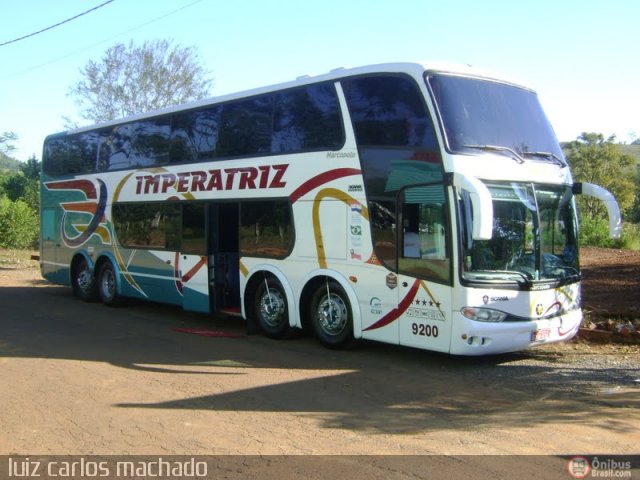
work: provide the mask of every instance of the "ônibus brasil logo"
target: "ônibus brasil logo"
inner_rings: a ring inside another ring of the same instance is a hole
[[[586,478],[591,471],[591,467],[588,459],[582,456],[578,456],[573,458],[569,461],[567,466],[569,473],[573,478],[580,479]]]
[[[96,191],[96,187],[91,180],[71,180],[48,182],[44,184],[48,190],[67,191],[78,191],[84,194],[85,200],[66,202],[60,204],[64,212],[61,221],[61,233],[63,242],[69,247],[76,247],[82,245],[94,234],[98,234],[104,243],[110,243],[110,237],[109,232],[105,225],[105,212],[107,201],[107,189],[104,181],[97,179],[99,191]],[[83,217],[73,216],[74,221],[70,225],[78,234],[74,236],[67,233],[67,218],[70,213],[91,215],[89,222],[76,220]]]

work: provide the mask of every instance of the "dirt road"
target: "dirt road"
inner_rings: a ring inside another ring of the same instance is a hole
[[[352,351],[328,351],[308,337],[275,342],[259,335],[244,336],[244,326],[236,321],[186,313],[170,307],[138,303],[119,310],[74,300],[69,289],[44,283],[36,269],[0,269],[0,454],[333,454],[538,454],[637,453],[640,442],[640,349],[636,346],[600,346],[572,344],[489,358],[456,358],[403,348],[367,343]],[[213,329],[225,336],[214,338],[178,332],[180,327]]]

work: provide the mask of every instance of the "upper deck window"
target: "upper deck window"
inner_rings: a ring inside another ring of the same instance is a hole
[[[437,146],[431,120],[423,98],[415,83],[410,78],[388,75],[386,76],[358,77],[342,81],[345,87],[347,99],[358,143],[361,146],[413,147],[432,147]]]
[[[93,172],[96,164],[97,154],[97,140],[100,135],[96,132],[88,132],[69,136],[63,136],[48,140],[45,145],[43,167],[46,174],[53,176],[76,175],[89,173]]]
[[[160,118],[138,121],[116,126],[109,130],[104,131],[98,153],[98,171],[106,171],[133,168],[151,167],[168,163],[169,157],[169,139],[171,130],[169,117],[160,117]]]
[[[367,192],[371,198],[379,195],[393,199],[400,188],[411,184],[437,181],[442,178],[441,158],[433,124],[422,95],[415,81],[406,76],[386,74],[381,75],[350,78],[342,81],[348,106],[360,153]]]
[[[45,172],[53,177],[159,166],[171,163],[184,163],[223,160],[241,157],[276,155],[340,149],[346,141],[336,89],[333,83],[319,83],[255,96],[141,120],[123,123],[86,132],[51,138],[46,141],[43,163]]]

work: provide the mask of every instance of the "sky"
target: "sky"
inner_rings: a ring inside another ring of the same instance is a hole
[[[617,136],[619,141],[628,143],[640,137],[640,63],[638,59],[640,4],[637,0],[440,0],[114,0],[108,4],[67,23],[25,39],[0,46],[0,132],[13,131],[19,136],[13,156],[23,161],[34,155],[40,160],[44,136],[64,130],[63,116],[82,123],[69,88],[81,79],[80,69],[91,60],[98,61],[106,50],[114,44],[169,38],[182,47],[194,47],[213,81],[213,96],[289,81],[299,76],[325,73],[334,68],[403,61],[462,63],[504,74],[535,88],[560,141],[573,140],[585,131]],[[0,0],[0,44],[47,28],[101,4],[107,0]]]

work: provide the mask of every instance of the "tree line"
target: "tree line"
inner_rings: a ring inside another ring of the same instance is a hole
[[[583,133],[575,140],[562,145],[565,156],[571,168],[574,181],[594,183],[607,189],[617,198],[624,221],[621,239],[613,240],[608,237],[608,223],[604,204],[599,200],[589,197],[577,196],[580,226],[580,241],[582,245],[622,248],[640,250],[640,168],[640,148],[636,156],[626,153],[613,136],[606,138],[600,133]]]
[[[17,171],[6,168],[0,170],[0,248],[15,248],[24,249],[37,247],[39,231],[39,193],[40,163],[35,157],[31,157],[27,162],[17,162],[6,154],[14,150],[12,141],[17,140],[17,136],[10,132],[0,133],[0,165],[18,166]]]

